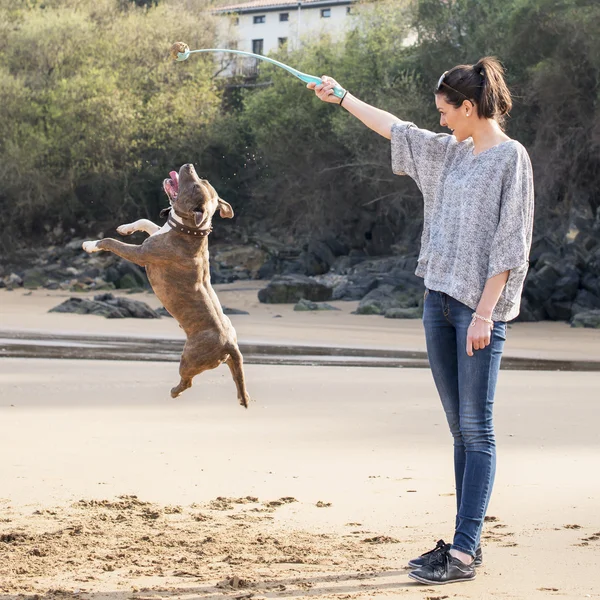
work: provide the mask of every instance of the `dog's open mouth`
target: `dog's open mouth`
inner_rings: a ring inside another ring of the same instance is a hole
[[[169,174],[171,178],[166,178],[163,182],[163,188],[168,196],[171,203],[175,201],[177,197],[179,185],[178,180],[179,179],[177,171],[171,171]]]

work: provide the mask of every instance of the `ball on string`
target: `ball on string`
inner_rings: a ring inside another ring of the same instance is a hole
[[[181,61],[186,60],[189,56],[190,50],[188,45],[183,42],[176,42],[171,46],[170,51],[170,55],[173,60]]]

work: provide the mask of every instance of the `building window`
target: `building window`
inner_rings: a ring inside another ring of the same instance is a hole
[[[278,47],[280,48],[287,44],[288,38],[286,37],[279,37],[278,40]]]
[[[351,6],[348,6],[346,10],[347,15],[348,14],[352,14],[353,13],[352,8]]]
[[[260,15],[258,16],[254,16],[253,19],[253,23],[256,24],[260,24],[265,23],[266,18],[265,15]]]
[[[321,9],[321,17],[324,18],[330,18],[331,16],[331,9],[329,8],[325,8],[327,9]]]
[[[281,13],[280,12],[279,17],[280,22],[285,22],[289,21],[289,13]]]
[[[255,54],[263,55],[264,40],[262,39],[255,39],[253,40],[252,41],[252,52]]]

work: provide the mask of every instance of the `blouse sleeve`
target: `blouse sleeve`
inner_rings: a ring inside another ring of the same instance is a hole
[[[520,296],[527,271],[532,237],[534,206],[534,192],[532,167],[526,150],[520,147],[509,169],[505,173],[502,186],[500,210],[498,224],[492,240],[487,277],[488,279],[506,271],[510,271],[502,296],[510,302],[516,302]]]
[[[427,187],[434,187],[439,179],[449,147],[457,142],[453,136],[446,134],[439,134],[419,128],[410,122],[398,121],[391,127],[391,156],[393,172],[398,175],[407,175],[414,179],[418,186],[424,194]]]

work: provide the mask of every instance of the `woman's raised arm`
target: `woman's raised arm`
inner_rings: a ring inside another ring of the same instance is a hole
[[[307,87],[314,90],[319,99],[326,102],[340,104],[349,112],[360,120],[368,127],[387,139],[391,139],[391,129],[392,125],[400,120],[392,114],[370,105],[356,98],[347,91],[342,101],[332,93],[334,85],[339,85],[333,78],[326,76],[322,76],[323,84],[308,83]]]

